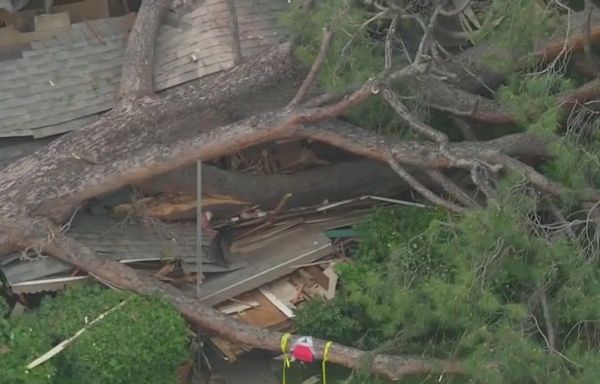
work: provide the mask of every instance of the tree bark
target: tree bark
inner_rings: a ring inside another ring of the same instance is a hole
[[[81,269],[91,272],[100,279],[109,281],[120,288],[130,290],[142,295],[157,295],[167,299],[191,322],[205,330],[250,346],[277,352],[281,352],[280,340],[282,336],[280,332],[259,328],[236,321],[216,310],[202,304],[194,297],[176,288],[145,275],[138,274],[132,269],[117,262],[108,260],[100,261],[92,250],[58,233],[52,241],[45,246],[45,250],[56,257]],[[408,375],[425,375],[433,373],[443,373],[453,375],[464,374],[464,367],[460,362],[451,360],[437,360],[376,354],[367,366],[371,372],[393,380],[397,380]],[[368,359],[367,353],[335,343],[330,347],[329,362],[356,369],[362,369],[363,359]],[[321,360],[325,341],[316,339],[314,343],[316,358]],[[291,337],[290,346],[298,337]]]
[[[127,47],[125,54],[120,86],[120,96],[133,98],[153,94],[154,90],[154,56],[155,40],[162,20],[169,8],[172,1],[168,0],[143,1],[136,17],[137,19],[129,35]]]
[[[204,193],[218,195],[227,195],[265,209],[274,209],[286,193],[293,193],[284,206],[288,208],[315,205],[327,200],[332,201],[341,200],[366,194],[389,194],[407,192],[407,186],[384,164],[370,160],[356,160],[329,165],[290,174],[275,174],[255,175],[224,170],[214,166],[204,165],[202,172],[203,177],[202,188]],[[138,187],[147,194],[154,194],[162,192],[168,187],[167,192],[172,192],[191,195],[196,194],[196,167],[190,167],[143,182]]]
[[[557,194],[562,189],[528,166],[510,157],[533,153],[537,147],[524,144],[535,139],[525,136],[505,138],[483,143],[452,143],[442,149],[436,144],[409,142],[380,136],[338,120],[332,120],[376,93],[376,82],[368,82],[357,91],[334,104],[319,108],[295,107],[283,108],[301,76],[288,44],[284,44],[229,71],[164,92],[160,97],[152,94],[153,42],[169,0],[145,0],[129,39],[128,52],[125,57],[119,104],[95,123],[57,139],[45,148],[16,162],[0,171],[0,255],[33,246],[40,246],[52,255],[117,286],[145,295],[159,295],[170,301],[186,318],[205,329],[242,343],[275,351],[279,350],[280,333],[254,328],[232,320],[173,287],[139,274],[123,264],[97,258],[94,252],[59,233],[56,224],[65,221],[76,208],[90,199],[194,163],[197,159],[210,160],[268,140],[292,136],[310,138],[337,146],[371,159],[388,162],[390,155],[402,166],[441,169],[452,167],[466,168],[476,159],[522,172],[541,190]],[[459,362],[376,355],[370,365],[371,371],[395,380],[406,375],[437,373],[464,374],[464,368]],[[360,368],[364,352],[334,344],[329,361],[353,368]],[[323,340],[316,340],[317,359],[322,357]],[[543,144],[539,155],[546,156],[547,152]]]

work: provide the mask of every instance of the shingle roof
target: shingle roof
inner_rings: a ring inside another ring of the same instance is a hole
[[[146,228],[138,223],[129,223],[125,221],[120,221],[104,215],[97,215],[84,212],[76,216],[68,233],[76,240],[94,249],[100,259],[117,260],[128,263],[146,260],[158,260],[180,258],[185,263],[187,268],[192,268],[197,259],[196,252],[196,224],[192,222],[181,222],[161,223],[157,228]],[[41,279],[71,271],[74,267],[54,258],[49,257],[39,258],[33,261],[20,260],[20,254],[15,253],[4,258],[0,262],[0,271],[10,285]],[[203,239],[203,270],[207,272],[222,272],[238,268],[234,265],[227,267],[215,264],[214,250],[210,246],[210,239]]]
[[[99,113],[109,110],[115,104],[122,62],[128,31],[132,24],[131,15],[73,24],[69,32],[51,39],[31,43],[31,49],[22,51],[22,58],[2,61],[0,68],[0,137],[23,136],[43,137],[73,130],[97,119]],[[225,0],[207,0],[182,18],[181,23],[189,27],[182,30],[166,25],[162,25],[157,38],[155,72],[155,85],[158,91],[226,69],[233,65],[233,42],[230,26],[229,12]],[[255,54],[279,41],[281,32],[276,19],[288,2],[281,0],[236,0],[238,19],[243,56],[247,57]]]

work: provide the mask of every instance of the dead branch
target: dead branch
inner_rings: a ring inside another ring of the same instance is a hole
[[[451,179],[439,171],[434,169],[427,169],[426,172],[429,177],[436,182],[448,193],[454,198],[468,208],[479,208],[482,206],[476,201],[462,188],[458,185]]]
[[[307,76],[301,86],[292,100],[289,104],[289,106],[293,106],[299,104],[304,98],[310,90],[319,72],[327,57],[332,40],[334,36],[333,30],[329,26],[324,29],[324,34],[320,49],[316,58]]]
[[[392,19],[390,23],[386,37],[385,44],[385,64],[384,68],[387,70],[391,70],[393,64],[392,57],[392,42],[394,38],[396,31],[396,26],[398,22],[399,16],[397,12]],[[404,52],[408,55],[406,51]],[[410,57],[409,60],[410,63]]]
[[[142,275],[129,267],[118,262],[98,259],[94,251],[61,234],[45,247],[47,252],[65,262],[69,263],[94,274],[116,286],[147,296],[160,296],[168,300],[189,321],[207,331],[246,345],[279,352],[282,334],[276,331],[259,328],[237,321],[217,310],[203,304],[189,294],[157,280],[150,276]],[[442,373],[452,375],[463,375],[465,371],[462,363],[452,360],[439,360],[378,354],[373,357],[368,367],[371,372],[395,381],[403,376]],[[334,343],[330,348],[329,361],[333,363],[360,370],[366,352]],[[313,339],[317,359],[322,359],[325,340]],[[297,339],[293,337],[290,344]]]
[[[154,74],[153,70],[154,66],[154,44],[162,19],[168,10],[171,2],[163,0],[144,0],[140,8],[134,25],[129,37],[127,47],[124,57],[119,94],[121,98],[128,98],[144,96],[154,93]]]
[[[556,335],[555,331],[550,312],[550,309],[546,292],[544,289],[541,289],[539,294],[546,327],[547,338],[548,342],[548,346],[551,351],[556,351]]]
[[[420,82],[419,92],[425,103],[432,108],[458,116],[472,120],[497,124],[506,124],[515,123],[516,120],[512,113],[495,101],[482,96],[476,95],[462,90],[448,83],[432,77],[425,77]]]
[[[390,155],[388,161],[388,163],[393,170],[408,184],[416,191],[429,201],[434,204],[447,209],[452,212],[459,213],[464,212],[466,209],[442,198],[426,187],[407,171]]]
[[[429,76],[420,81],[419,92],[426,104],[435,109],[472,120],[497,124],[509,124],[518,122],[516,117],[504,107],[493,100],[477,95],[466,92],[443,81]],[[557,96],[557,102],[565,112],[570,112],[577,106],[600,96],[600,80],[597,79],[587,83],[575,90],[566,92]]]
[[[448,137],[443,133],[432,128],[426,124],[415,118],[405,105],[404,105],[399,97],[389,88],[383,88],[382,91],[383,98],[388,102],[399,116],[413,129],[430,139],[440,144],[448,144]]]

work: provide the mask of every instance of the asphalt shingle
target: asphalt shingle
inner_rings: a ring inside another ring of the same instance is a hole
[[[131,15],[73,24],[68,33],[42,41],[31,42],[31,49],[22,52],[22,57],[4,61],[0,64],[0,137],[23,136],[44,137],[76,129],[96,120],[99,114],[112,108],[118,91],[120,72],[128,31],[132,24]],[[229,12],[225,0],[207,0],[183,17],[181,22],[191,27],[182,30],[162,24],[157,38],[155,54],[155,85],[158,91],[229,68],[233,65],[233,40],[230,28]],[[286,0],[236,0],[243,56],[255,55],[279,40],[281,31],[277,23],[278,15],[288,5]]]

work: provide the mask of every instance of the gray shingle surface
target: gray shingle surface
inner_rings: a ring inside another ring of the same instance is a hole
[[[0,137],[23,136],[44,137],[76,129],[98,118],[98,114],[110,109],[115,103],[119,82],[121,65],[131,18],[126,16],[74,24],[69,32],[50,39],[31,43],[31,50],[22,51],[22,58],[3,61],[0,65]],[[181,30],[162,24],[157,38],[155,56],[155,84],[158,91],[229,68],[233,65],[233,40],[231,36],[229,14],[225,0],[207,0],[183,17],[181,22],[191,27]],[[247,57],[259,53],[279,40],[281,32],[277,24],[278,15],[288,5],[286,0],[236,0],[243,55]]]

